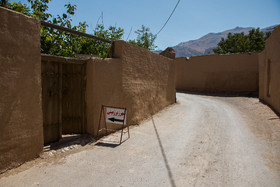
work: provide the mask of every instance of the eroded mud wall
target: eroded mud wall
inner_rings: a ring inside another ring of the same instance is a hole
[[[41,103],[41,64],[40,41],[40,22],[34,19],[18,13],[0,7],[0,93],[0,171],[15,166],[38,156],[43,148],[42,110]]]
[[[122,83],[124,98],[128,98],[124,101],[126,104],[129,112],[128,115],[128,120],[130,124],[135,124],[157,112],[169,105],[175,102],[175,71],[174,60],[151,52],[143,48],[121,41],[115,43],[114,57],[121,58],[122,64]]]
[[[259,96],[261,100],[263,100],[273,107],[279,114],[280,112],[280,26],[276,27],[275,27],[274,31],[273,31],[271,36],[266,40],[266,45],[265,49],[259,56],[259,68],[260,72],[259,77]]]
[[[113,59],[92,59],[88,61],[87,66],[87,128],[89,133],[96,135],[101,106],[104,105],[126,107],[128,111],[128,124],[136,124],[167,106],[175,102],[175,71],[174,60],[155,54],[147,50],[122,41],[117,41],[114,45]]]
[[[182,58],[178,58],[175,60],[176,68],[176,89],[179,90],[189,91],[208,92],[220,92],[231,93],[254,92],[258,92],[258,53],[253,53],[251,54],[243,54],[221,55],[213,55],[193,57],[189,59]]]
[[[105,59],[95,58],[87,61],[87,78],[86,95],[87,117],[87,131],[88,133],[96,135],[97,131],[100,114],[100,112],[102,105],[112,106],[125,107],[125,104],[123,103],[122,86],[122,68],[120,59],[110,59],[112,58]],[[120,127],[116,125],[108,128]],[[102,124],[104,128],[104,123],[102,120]]]

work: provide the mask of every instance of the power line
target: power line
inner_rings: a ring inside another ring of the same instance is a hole
[[[172,16],[176,9],[180,1],[181,0],[178,0],[178,1],[172,12],[167,20],[160,30],[158,32],[156,35],[156,36],[161,32],[168,22]]]
[[[129,33],[129,34],[126,40],[127,41],[128,40],[132,30],[132,26]]]
[[[103,18],[103,12],[102,10],[101,14],[98,19],[96,25],[96,29],[98,27],[99,21],[101,18],[102,24],[103,25],[104,25]]]

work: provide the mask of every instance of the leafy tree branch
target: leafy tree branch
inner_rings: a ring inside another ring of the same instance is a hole
[[[217,54],[238,53],[251,52],[256,52],[264,50],[265,46],[265,40],[269,37],[271,33],[270,32],[266,33],[261,32],[259,28],[255,29],[250,30],[248,35],[245,35],[243,32],[234,34],[230,33],[228,34],[227,39],[223,38],[221,40],[218,44],[217,48],[212,50]]]

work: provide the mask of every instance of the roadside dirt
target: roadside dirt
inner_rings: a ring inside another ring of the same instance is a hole
[[[105,137],[98,142],[93,142],[83,146],[79,145],[65,151],[48,152],[43,154],[50,154],[23,165],[0,176],[0,186],[270,186],[280,186],[280,119],[265,105],[259,103],[257,98],[235,97],[224,97],[196,95],[177,93],[178,104],[169,107],[130,130],[131,138],[120,145],[115,144],[120,139],[118,133]]]
[[[266,158],[267,164],[270,168],[280,173],[280,120],[278,116],[266,105],[265,105],[255,98],[232,97],[230,98],[226,98],[225,101],[230,104],[234,107],[237,108],[239,113],[245,121],[250,130],[266,148],[266,150],[263,156]]]

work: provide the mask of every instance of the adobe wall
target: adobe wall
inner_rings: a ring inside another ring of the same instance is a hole
[[[115,42],[114,53],[114,57],[120,58],[122,62],[122,82],[123,92],[128,111],[128,120],[130,124],[136,124],[167,106],[175,102],[176,93],[175,86],[175,67],[174,60],[151,52],[143,48],[121,41]]]
[[[87,75],[86,96],[87,116],[87,132],[96,136],[100,114],[101,107],[102,105],[113,106],[125,107],[125,104],[121,101],[123,101],[122,88],[122,74],[121,59],[106,59],[95,58],[88,60],[86,73]],[[104,123],[102,120],[103,126],[104,128]]]
[[[242,54],[220,55],[212,55],[193,57],[189,59],[183,58],[178,58],[175,60],[176,68],[176,89],[178,90],[204,92],[223,92],[227,93],[258,92],[258,53],[253,53],[251,54]]]
[[[122,41],[118,41],[114,43],[113,54],[113,59],[100,59],[96,58],[88,61],[87,66],[87,127],[89,133],[96,135],[100,112],[102,104],[111,106],[126,107],[128,111],[127,122],[129,125],[136,124],[167,106],[175,102],[175,71],[174,60],[155,54],[147,50]]]
[[[264,101],[270,105],[279,113],[280,113],[280,26],[276,26],[272,34],[266,41],[266,45],[265,49],[259,56],[259,67],[260,71],[259,76],[259,98]]]
[[[41,103],[41,63],[40,40],[40,22],[34,19],[7,9],[0,7],[0,91],[0,163],[0,173],[9,167],[13,167],[33,158],[37,157],[43,148],[42,110]]]

